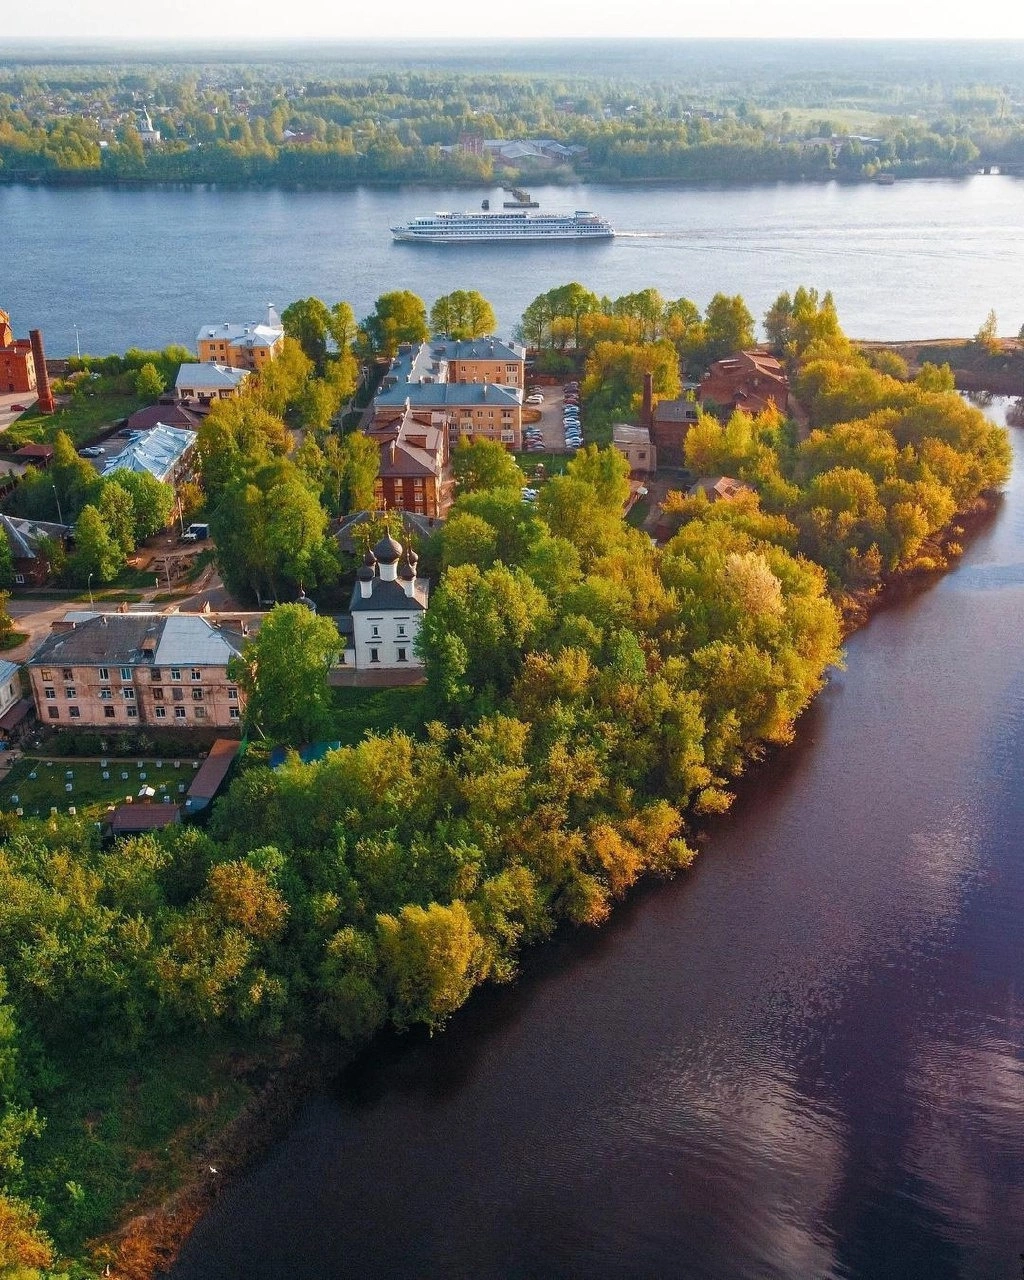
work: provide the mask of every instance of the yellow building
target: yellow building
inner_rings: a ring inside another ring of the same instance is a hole
[[[206,325],[197,334],[197,351],[200,362],[256,372],[279,354],[283,347],[284,329],[273,306],[268,305],[266,320],[262,323]]]

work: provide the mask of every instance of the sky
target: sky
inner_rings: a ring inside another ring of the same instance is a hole
[[[422,0],[389,0],[386,6],[328,0],[249,0],[241,9],[213,9],[206,0],[174,0],[169,4],[148,3],[144,0],[34,0],[4,5],[4,37],[157,40],[208,40],[217,47],[240,40],[299,39],[486,37],[658,36],[683,37],[965,38],[965,11],[962,0],[862,0],[855,5],[808,0],[729,0],[728,4],[682,3],[677,0],[648,0],[642,5],[627,5],[618,0],[519,0],[504,7],[476,0],[445,0],[442,4],[424,5]],[[1024,5],[1017,0],[993,0],[969,12],[971,38],[1024,39]]]

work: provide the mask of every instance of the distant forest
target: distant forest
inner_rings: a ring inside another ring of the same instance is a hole
[[[1024,164],[1024,45],[933,42],[525,41],[511,45],[419,43],[308,47],[297,45],[204,51],[201,63],[188,48],[0,44],[0,180],[63,182],[199,182],[336,186],[407,181],[471,185],[526,182],[815,180],[958,175],[993,166],[1018,172]],[[499,141],[544,142],[502,157]]]

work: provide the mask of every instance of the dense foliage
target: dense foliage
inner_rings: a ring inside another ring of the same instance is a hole
[[[0,817],[0,1165],[0,1263],[29,1278],[49,1263],[50,1244],[73,1251],[103,1227],[111,1209],[93,1188],[102,1178],[78,1144],[86,1119],[64,1120],[64,1146],[46,1140],[68,1078],[85,1063],[153,1062],[167,1045],[228,1030],[255,1045],[280,1036],[318,1036],[351,1048],[385,1025],[441,1027],[480,982],[512,980],[522,949],[563,923],[596,924],[643,874],[669,875],[692,862],[692,821],[726,809],[745,763],[792,737],[796,720],[839,657],[842,591],[877,584],[888,573],[939,561],[938,530],[1007,474],[1006,436],[952,393],[942,370],[928,370],[912,383],[875,369],[848,346],[828,302],[805,290],[776,304],[777,336],[811,420],[806,431],[775,414],[700,419],[686,445],[694,469],[738,475],[751,491],[730,503],[678,497],[667,505],[676,530],[660,548],[623,521],[629,467],[615,451],[586,447],[531,505],[522,501],[518,472],[489,448],[459,450],[459,498],[429,554],[442,568],[418,642],[427,670],[431,719],[418,730],[376,734],[307,765],[294,756],[277,770],[251,759],[216,806],[207,831],[189,827],[104,847],[86,822]],[[288,431],[260,402],[241,400],[209,416],[202,443],[222,536],[245,527],[225,564],[251,564],[255,555],[301,554],[292,516],[316,505],[313,462],[287,459]],[[337,635],[299,604],[276,610],[243,660],[255,719],[298,741],[321,724],[320,680]],[[323,530],[310,513],[309,569]],[[324,454],[318,493],[337,492]]]
[[[766,180],[871,176],[882,171],[908,176],[962,173],[979,164],[1020,164],[1024,158],[1019,71],[1000,50],[983,47],[967,58],[936,46],[916,46],[904,57],[858,45],[851,50],[779,47],[768,62],[752,61],[741,44],[706,49],[665,42],[655,49],[638,43],[629,67],[630,51],[597,46],[572,66],[554,49],[526,49],[520,54],[453,51],[445,70],[418,67],[415,49],[349,59],[347,66],[294,62],[268,66],[182,65],[47,65],[12,59],[0,77],[0,174],[60,181],[211,181],[338,185],[412,180],[479,184],[541,175],[556,180]],[[500,170],[489,152],[460,144],[466,138],[551,138],[572,151]],[[140,134],[146,106],[162,141],[148,147]]]

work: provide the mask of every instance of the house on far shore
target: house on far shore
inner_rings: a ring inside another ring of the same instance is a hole
[[[209,408],[214,401],[236,397],[250,374],[247,369],[237,369],[218,363],[200,363],[182,363],[175,381],[175,397],[187,407]]]
[[[764,352],[755,350],[741,352],[713,364],[701,381],[698,397],[702,406],[712,404],[726,410],[741,409],[753,415],[759,414],[772,405],[785,415],[789,408],[789,382],[782,365],[776,358]]]
[[[0,513],[0,527],[6,535],[12,551],[15,586],[40,586],[46,582],[51,572],[51,566],[48,554],[52,542],[64,547],[74,531],[71,527],[63,524],[31,520]]]
[[[205,325],[198,333],[196,343],[200,362],[219,364],[230,368],[257,371],[276,357],[282,351],[285,334],[284,328],[274,306],[268,303],[266,317],[262,323],[224,323],[220,325]]]
[[[416,577],[418,557],[414,550],[404,551],[402,545],[388,533],[367,553],[359,570],[350,603],[351,643],[347,642],[341,658],[342,665],[363,673],[389,669],[394,672],[422,667],[422,660],[415,654],[414,643],[428,605],[429,585],[426,579]],[[342,619],[342,634],[348,633],[348,619]]]
[[[687,490],[687,497],[696,497],[699,493],[703,493],[711,503],[732,500],[746,494],[752,494],[756,491],[750,486],[733,478],[724,476],[701,478]]]
[[[637,426],[621,423],[617,423],[612,426],[612,444],[629,462],[631,474],[638,478],[645,478],[656,470],[657,458],[656,450],[652,443],[650,430],[644,426]]]

